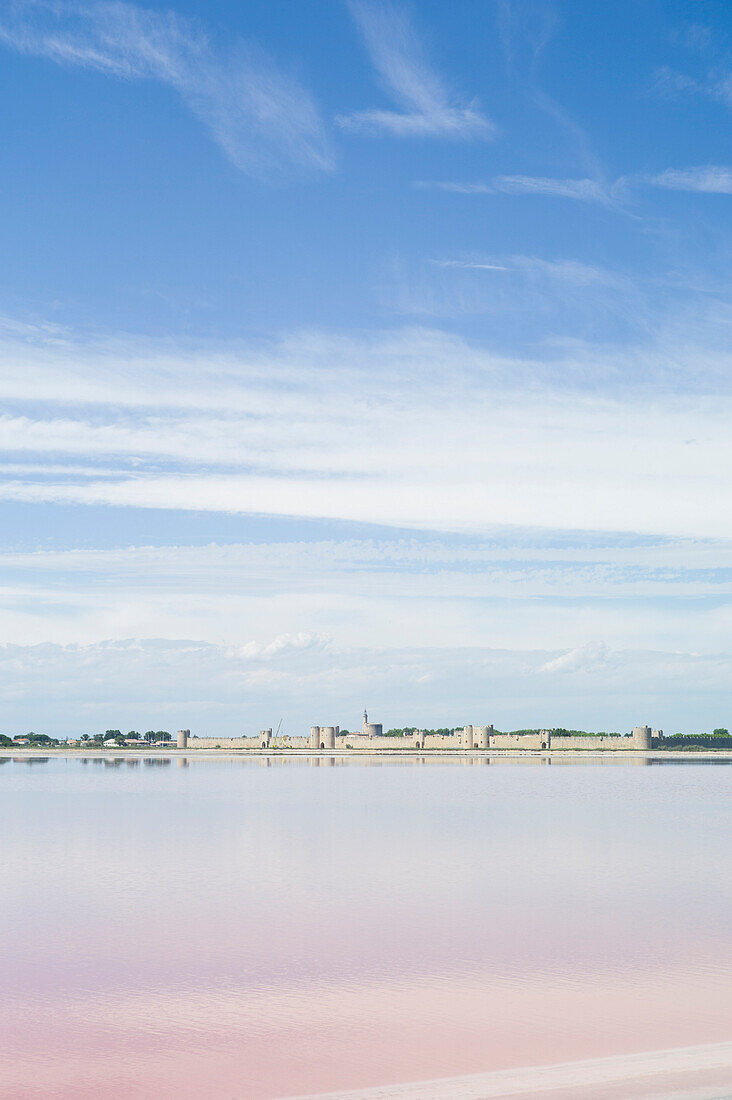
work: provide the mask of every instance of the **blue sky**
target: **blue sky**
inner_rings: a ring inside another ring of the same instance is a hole
[[[147,5],[8,0],[0,5],[0,255],[0,672],[7,730],[177,727],[233,733],[283,721],[293,733],[315,721],[355,724],[365,702],[386,725],[488,722],[504,729],[541,724],[619,730],[643,721],[672,730],[705,729],[732,721],[730,427],[732,15],[723,3],[626,2],[363,3],[215,2]]]

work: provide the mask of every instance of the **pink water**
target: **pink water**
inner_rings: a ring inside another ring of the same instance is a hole
[[[0,959],[0,1096],[16,1098],[224,1097],[251,1100],[331,1093],[338,1097],[620,1097],[665,1096],[702,1098],[732,1095],[732,811],[732,768],[723,766],[577,766],[348,763],[329,767],[220,759],[131,766],[56,757],[44,764],[9,761],[0,766],[0,834],[3,839]]]

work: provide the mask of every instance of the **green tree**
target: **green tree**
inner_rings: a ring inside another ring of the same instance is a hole
[[[729,731],[725,728],[716,728],[712,731],[714,736],[729,736]]]
[[[13,743],[12,739],[8,736],[0,733],[0,747],[12,747]]]

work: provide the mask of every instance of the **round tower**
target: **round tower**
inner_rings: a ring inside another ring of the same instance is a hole
[[[337,727],[333,726],[328,726],[324,727],[320,727],[320,739],[318,747],[321,749],[334,749],[336,746],[336,735]]]
[[[364,710],[362,729],[362,735],[366,736],[370,738],[379,737],[383,735],[383,728],[382,724],[372,723],[368,722],[368,715],[366,710]]]
[[[633,746],[635,749],[650,750],[652,747],[652,731],[650,726],[639,726],[633,728]]]
[[[179,748],[186,749],[188,746],[188,739],[190,735],[190,730],[177,730],[177,747]]]

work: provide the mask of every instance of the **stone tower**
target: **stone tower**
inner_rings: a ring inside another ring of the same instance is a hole
[[[637,749],[648,750],[652,749],[652,731],[650,726],[638,726],[633,729],[633,748]]]
[[[381,724],[373,723],[369,723],[367,712],[365,708],[363,717],[362,734],[370,738],[383,736],[383,727]]]
[[[336,749],[336,739],[339,733],[339,726],[312,726],[310,729],[310,737],[309,742],[310,748],[319,749]]]

